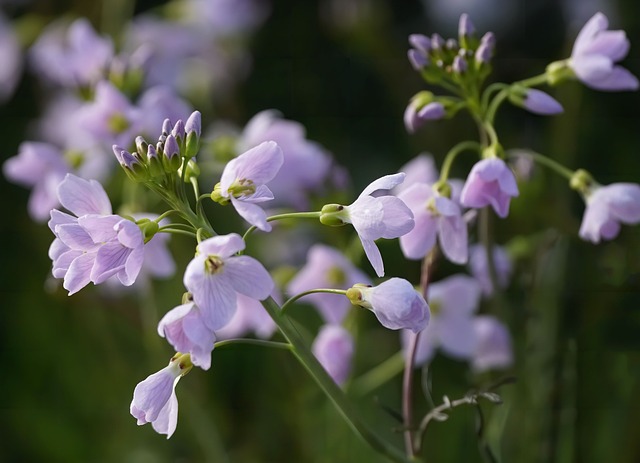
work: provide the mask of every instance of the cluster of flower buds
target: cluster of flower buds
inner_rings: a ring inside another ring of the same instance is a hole
[[[412,47],[408,52],[408,57],[413,67],[421,72],[426,81],[433,84],[447,82],[459,85],[477,79],[481,82],[490,72],[489,63],[494,51],[495,43],[495,35],[491,32],[487,32],[479,41],[475,35],[475,29],[468,16],[464,13],[460,18],[459,25],[458,40],[452,38],[445,40],[438,34],[434,34],[430,37],[420,34],[413,34],[409,36],[409,42]]]
[[[117,145],[113,145],[113,152],[129,178],[137,182],[144,182],[178,172],[182,175],[181,169],[184,162],[188,161],[186,176],[198,174],[198,169],[192,159],[198,151],[201,132],[201,115],[199,111],[194,111],[185,122],[178,120],[173,126],[169,119],[164,120],[161,134],[156,145],[149,144],[143,137],[139,136],[135,139],[136,150],[132,153]]]

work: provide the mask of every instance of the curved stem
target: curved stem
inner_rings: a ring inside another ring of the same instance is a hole
[[[421,448],[423,439],[427,428],[430,422],[435,419],[439,421],[443,421],[447,419],[447,416],[442,413],[448,410],[462,405],[471,404],[476,404],[477,400],[475,396],[466,396],[458,400],[450,401],[445,395],[444,399],[444,403],[436,407],[424,416],[415,437],[414,446],[418,452]]]
[[[495,83],[488,86],[484,91],[481,98],[481,111],[486,113],[489,103],[491,94],[495,92],[500,90],[507,89],[510,85],[503,83]]]
[[[219,341],[214,343],[214,349],[232,345],[241,344],[253,345],[257,346],[275,348],[287,350],[291,350],[292,348],[291,344],[258,339],[244,338],[235,338]]]
[[[485,116],[485,125],[492,125],[494,121],[497,111],[499,107],[504,101],[508,97],[509,91],[509,87],[500,91],[493,99],[488,106]]]
[[[172,214],[180,214],[180,212],[178,210],[172,209],[165,212],[160,215],[155,219],[153,220],[157,223],[158,223],[165,218],[166,218]]]
[[[292,352],[335,406],[353,430],[367,442],[371,448],[397,463],[418,463],[419,460],[406,458],[402,451],[379,436],[365,424],[360,415],[346,396],[324,369],[310,350],[289,318],[284,314],[274,299],[270,297],[261,302],[284,336],[291,345]]]
[[[304,212],[286,213],[274,215],[266,218],[267,222],[286,219],[307,218],[319,218],[322,212],[318,211],[315,211],[313,212]],[[247,241],[246,240],[251,233],[257,229],[256,225],[252,225],[245,233],[243,236],[243,240]]]
[[[281,307],[281,311],[284,313],[294,302],[303,297],[310,294],[319,293],[328,293],[333,294],[346,295],[347,290],[331,289],[313,289],[298,294],[288,299]]]
[[[481,145],[477,142],[473,141],[464,141],[454,146],[447,154],[443,162],[439,182],[446,182],[449,176],[450,170],[456,157],[462,152],[466,150],[473,151],[480,153],[481,149]]]
[[[405,359],[403,351],[399,351],[387,359],[382,363],[376,366],[364,374],[352,381],[349,387],[349,392],[356,396],[363,396],[372,391],[396,376],[404,369]]]
[[[193,238],[197,238],[197,237],[196,233],[190,231],[172,228],[173,227],[161,227],[157,232],[164,233],[179,234],[188,236]]]
[[[531,87],[546,84],[548,81],[546,73],[516,82],[512,85],[517,85],[527,87]]]
[[[553,170],[560,175],[570,180],[574,177],[575,172],[552,159],[539,153],[531,151],[527,151],[527,155],[531,157],[534,161],[547,167]]]

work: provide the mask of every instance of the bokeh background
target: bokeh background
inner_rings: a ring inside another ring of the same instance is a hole
[[[173,352],[155,333],[155,321],[176,304],[182,291],[181,269],[173,279],[153,284],[153,292],[120,294],[108,288],[89,287],[71,298],[51,280],[47,249],[53,237],[46,226],[33,223],[26,213],[27,191],[4,180],[0,181],[1,218],[0,403],[0,462],[384,462],[356,437],[294,358],[285,352],[242,346],[214,351],[211,371],[194,370],[178,386],[180,415],[177,433],[168,441],[147,426],[138,428],[128,411],[134,385],[164,365]],[[481,442],[476,435],[478,415],[472,407],[454,410],[446,423],[434,423],[427,433],[425,449],[428,462],[482,462],[479,445],[489,445],[499,462],[640,462],[640,227],[625,227],[616,241],[595,246],[576,237],[584,205],[563,179],[538,169],[529,182],[521,183],[521,197],[514,201],[509,219],[494,221],[494,242],[508,245],[516,260],[516,274],[506,293],[483,303],[481,311],[499,315],[511,328],[516,362],[510,370],[473,377],[466,364],[437,355],[429,371],[433,397],[460,397],[468,390],[511,375],[518,380],[499,389],[504,405],[483,404],[484,434]],[[410,97],[425,86],[406,60],[407,35],[416,32],[456,36],[458,14],[468,12],[479,31],[494,30],[498,40],[492,80],[507,82],[542,73],[548,62],[567,57],[580,26],[599,9],[608,15],[613,29],[625,29],[633,45],[624,65],[640,76],[640,11],[636,1],[524,0],[274,0],[268,3],[268,15],[246,43],[251,58],[245,74],[230,91],[211,99],[191,101],[208,123],[225,120],[240,127],[259,110],[274,108],[307,127],[308,137],[325,146],[352,175],[351,197],[373,179],[396,170],[420,152],[429,151],[439,164],[447,150],[459,141],[477,136],[472,122],[463,116],[430,125],[411,137],[405,131],[401,116]],[[640,182],[640,98],[637,93],[598,93],[575,82],[550,91],[565,107],[565,115],[545,119],[505,105],[498,115],[497,127],[505,147],[530,147],[571,166],[589,169],[600,182]],[[98,1],[1,1],[4,13],[17,24],[39,27],[60,16],[87,16],[99,31],[118,33],[130,16],[155,11],[163,2]],[[12,157],[41,109],[41,89],[27,67],[13,95],[0,107],[1,159]],[[402,444],[400,425],[388,410],[400,410],[400,379],[400,375],[354,401],[376,429]],[[398,334],[383,330],[369,317],[361,316],[353,375],[357,378],[399,350]],[[402,260],[396,241],[382,244],[389,274],[418,280],[419,265]],[[192,242],[178,238],[171,243],[180,270],[191,257]],[[427,411],[420,373],[416,377],[416,415]],[[313,331],[320,321],[302,308],[295,316]],[[461,157],[453,172],[463,178],[473,160]],[[438,279],[459,270],[442,264],[435,275]]]

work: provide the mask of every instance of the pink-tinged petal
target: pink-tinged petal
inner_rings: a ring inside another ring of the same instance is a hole
[[[442,348],[449,356],[460,359],[470,359],[477,347],[477,337],[474,328],[472,317],[446,314],[440,314],[438,326],[440,343]]]
[[[365,239],[361,237],[361,242],[366,255],[371,264],[375,271],[378,277],[384,276],[384,265],[381,254],[374,241],[372,240]]]
[[[80,217],[77,221],[78,223],[92,239],[96,243],[103,243],[115,239],[117,235],[117,231],[114,228],[116,224],[122,220],[121,216],[113,215],[102,216],[98,215],[93,214]]]
[[[206,327],[197,309],[186,316],[182,322],[184,332],[191,344],[191,357],[193,364],[205,370],[209,369],[211,365],[211,353],[214,348],[214,344],[216,340],[216,334],[211,330]]]
[[[610,91],[623,91],[627,90],[632,91],[639,89],[639,81],[635,76],[626,69],[620,66],[615,66],[606,77],[585,82],[586,85],[597,90]]]
[[[175,391],[173,391],[169,399],[158,415],[156,420],[152,421],[152,426],[155,431],[160,434],[166,434],[168,439],[172,436],[175,431],[177,426],[178,410],[178,403]]]
[[[258,205],[243,201],[231,196],[231,202],[238,214],[250,224],[265,232],[269,232],[273,229],[266,219],[267,217],[265,211]]]
[[[132,251],[127,258],[125,264],[124,268],[120,270],[117,274],[118,279],[123,285],[128,286],[132,285],[135,281],[142,267],[144,259],[144,249],[142,245]]]
[[[476,311],[479,305],[481,296],[481,288],[476,279],[466,275],[461,274],[457,274],[433,283],[429,286],[428,299],[430,303],[440,305],[441,315],[462,316],[469,316]]]
[[[476,163],[473,167],[471,172],[477,175],[481,179],[485,182],[490,182],[498,180],[504,171],[505,165],[504,161],[498,158],[488,158],[480,161]]]
[[[239,179],[245,179],[252,180],[254,184],[259,185],[265,184],[273,179],[280,169],[283,163],[284,159],[282,151],[278,145],[272,141],[267,141],[247,151],[229,162],[225,168],[221,177],[221,190],[226,192],[233,182]]]
[[[91,271],[94,264],[95,257],[95,253],[85,253],[73,260],[66,273],[64,279],[63,287],[69,291],[69,296],[77,292],[88,284],[91,280]]]
[[[128,258],[131,253],[131,249],[127,248],[116,242],[108,242],[100,247],[96,254],[95,263],[91,272],[91,280],[95,284],[100,284],[123,269]]]
[[[248,256],[239,256],[228,259],[225,263],[224,272],[234,290],[240,293],[258,300],[264,300],[271,294],[274,288],[274,284],[270,275],[260,262],[253,258]]]
[[[200,243],[197,248],[198,252],[205,255],[216,255],[225,258],[245,249],[245,243],[240,235],[234,233],[230,233],[232,234],[215,236]]]
[[[504,169],[500,175],[498,179],[498,183],[501,191],[507,195],[511,197],[518,197],[519,193],[516,180],[514,175],[510,168],[504,163]]]
[[[61,204],[67,209],[79,217],[83,215],[90,214],[108,215],[112,213],[111,204],[107,195],[100,183],[94,180],[85,180],[68,173],[58,187],[58,196]]]
[[[137,425],[142,425],[151,422],[155,422],[166,408],[171,406],[170,399],[174,394],[175,387],[180,377],[180,370],[178,365],[170,363],[167,367],[149,376],[138,384],[134,390],[133,398],[130,408],[131,413],[137,420]]]
[[[51,218],[48,223],[48,226],[55,235],[55,229],[57,225],[68,224],[73,223],[77,223],[77,218],[63,212],[54,209],[50,211],[50,216]]]
[[[384,233],[385,228],[383,203],[378,200],[381,199],[368,196],[360,196],[354,203],[349,206],[345,207],[348,213],[349,218],[354,228],[360,237],[373,240],[380,238]]]
[[[460,216],[454,216],[450,217],[442,216],[438,221],[438,234],[440,246],[444,254],[451,262],[462,265],[466,263],[468,259],[468,234],[467,225],[464,219]]]
[[[319,332],[312,346],[312,352],[334,381],[339,385],[344,384],[348,378],[351,370],[351,363],[354,351],[354,340],[350,333],[344,328],[338,325],[325,325]]]
[[[167,312],[160,321],[157,328],[157,331],[160,336],[164,338],[168,333],[172,331],[171,325],[173,325],[177,322],[184,318],[195,306],[193,302],[188,302],[190,303],[183,304],[176,307]],[[179,349],[178,347],[177,351],[186,351],[183,349]],[[171,344],[175,347],[177,345]],[[181,345],[183,343],[177,343]]]
[[[585,48],[589,46],[593,39],[598,33],[607,29],[608,25],[608,19],[603,13],[599,12],[592,17],[587,22],[580,31],[574,43],[572,54],[582,53]]]
[[[402,172],[395,174],[387,175],[375,180],[364,189],[358,198],[369,195],[376,191],[381,190],[390,190],[404,181],[406,174]]]
[[[412,212],[402,200],[393,196],[385,196],[376,198],[383,208],[383,217],[384,229],[381,238],[390,239],[401,237],[411,231],[414,227],[414,216]]]
[[[375,287],[363,289],[364,297],[371,304],[371,308],[382,325],[390,329],[409,329],[416,333],[423,330],[427,326],[430,316],[429,306],[424,299],[413,287],[408,281],[400,278],[392,278]]]
[[[442,196],[437,196],[435,199],[435,205],[436,209],[440,215],[448,217],[456,217],[461,215],[461,210],[457,203],[450,199]]]
[[[56,233],[59,239],[68,247],[75,250],[88,251],[92,251],[98,248],[98,246],[91,238],[88,234],[79,224],[70,223],[56,226]]]
[[[426,211],[415,217],[415,227],[408,233],[400,237],[400,246],[403,253],[406,258],[416,260],[422,259],[436,244],[437,231],[435,218]]]

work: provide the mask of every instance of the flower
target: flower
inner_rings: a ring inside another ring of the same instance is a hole
[[[517,197],[519,193],[516,181],[513,173],[503,160],[496,157],[484,159],[476,163],[471,169],[461,193],[461,202],[463,206],[474,208],[480,208],[491,205],[499,217],[503,218],[508,215],[510,201],[511,197]]]
[[[366,254],[378,276],[384,276],[384,266],[380,252],[375,244],[375,240],[381,238],[390,239],[399,237],[409,232],[414,226],[413,212],[399,199],[391,195],[373,196],[374,193],[380,190],[389,190],[404,181],[405,173],[399,173],[382,177],[374,181],[364,189],[357,199],[349,206],[334,204],[325,205],[322,209],[321,222],[330,225],[340,225],[346,223],[351,223],[358,234]]]
[[[429,324],[430,312],[429,306],[422,296],[418,293],[408,281],[400,278],[392,278],[374,287],[363,285],[355,285],[347,291],[346,295],[353,304],[372,310],[382,325],[392,330],[403,329],[409,329],[416,333],[423,330]]]
[[[354,341],[352,336],[346,329],[339,325],[330,324],[322,327],[312,345],[312,351],[320,363],[335,382],[339,385],[344,384],[348,378],[351,368],[351,363],[354,351]]]
[[[233,256],[245,248],[245,243],[238,234],[232,234],[216,236],[203,241],[197,246],[197,254],[187,267],[184,276],[184,285],[193,296],[193,300],[200,310],[203,321],[210,330],[217,330],[225,326],[232,318],[237,308],[237,293],[243,294],[254,299],[263,300],[269,297],[274,288],[274,284],[268,272],[256,259],[248,256]]]
[[[351,263],[340,251],[325,245],[318,244],[311,247],[307,255],[307,263],[289,283],[287,289],[290,294],[297,294],[311,289],[324,288],[347,289],[357,283],[368,283],[369,279],[365,274]],[[315,305],[327,323],[338,324],[342,322],[350,307],[349,303],[337,295],[328,293],[315,293],[306,295],[304,299]]]
[[[166,337],[167,341],[179,352],[188,352],[191,356],[192,363],[197,366],[205,370],[209,370],[211,363],[211,353],[213,349],[216,338],[215,333],[204,324],[201,313],[197,305],[187,299],[184,304],[178,306],[169,311],[161,320],[158,325],[158,334],[162,337]]]
[[[468,246],[467,226],[462,216],[460,207],[452,200],[435,192],[432,187],[424,183],[415,183],[410,187],[397,196],[407,205],[414,215],[415,225],[413,229],[406,234],[400,237],[401,250],[407,259],[421,259],[434,248],[438,236],[441,249],[448,259],[457,264],[463,264],[467,262]]]
[[[485,296],[490,296],[494,290],[490,275],[489,266],[487,260],[487,252],[486,247],[480,244],[476,244],[469,249],[469,267],[473,276],[481,285],[482,291]],[[498,286],[503,289],[508,285],[512,270],[512,265],[511,260],[505,248],[501,246],[495,245],[492,246],[493,262],[495,268]]]
[[[505,325],[500,322],[497,318],[487,315],[476,316],[473,322],[473,326],[477,342],[476,349],[473,355],[471,364],[472,368],[475,372],[480,372],[496,368],[505,368],[509,366],[513,363],[513,357],[510,334]]]
[[[216,331],[216,337],[219,339],[230,339],[244,336],[249,332],[254,332],[257,337],[264,339],[271,338],[277,327],[273,320],[259,301],[239,293],[237,295],[237,309],[234,315],[228,323],[222,328]],[[271,296],[278,302],[281,300],[279,292],[275,289]]]
[[[521,102],[517,103],[518,105],[523,107],[533,113],[541,115],[553,115],[563,113],[563,108],[558,101],[545,92],[535,89],[526,89],[522,97]]]
[[[270,186],[276,199],[277,205],[286,205],[295,207],[299,209],[307,206],[309,192],[316,191],[322,187],[330,174],[332,165],[332,159],[329,153],[319,144],[307,139],[305,129],[300,123],[285,119],[276,110],[266,110],[255,115],[246,125],[238,142],[238,149],[241,151],[250,149],[265,141],[275,141],[281,149],[283,156],[283,162],[281,167]]]
[[[459,359],[470,359],[477,347],[477,340],[474,328],[474,314],[480,302],[481,290],[480,286],[476,280],[466,275],[458,274],[428,285],[428,299],[431,312],[431,319],[428,326],[419,336],[415,359],[415,367],[420,366],[428,362],[433,356],[437,348],[441,347],[444,352],[452,357]],[[409,331],[403,331],[401,340],[406,354],[411,334]]]
[[[49,255],[53,262],[53,275],[57,278],[64,278],[63,287],[68,290],[70,295],[80,290],[90,282],[100,284],[115,274],[125,287],[133,284],[142,266],[144,255],[144,238],[138,225],[117,215],[112,215],[109,199],[101,185],[96,180],[85,180],[68,173],[58,188],[58,198],[63,207],[73,213],[76,217],[53,209],[51,213],[51,219],[47,225],[57,237],[50,246]]]
[[[393,188],[393,194],[397,196],[403,191],[407,189],[415,183],[421,183],[434,184],[438,179],[439,175],[432,155],[425,153],[420,153],[415,157],[400,168],[398,172],[404,172],[405,176],[404,181]]]
[[[638,79],[626,69],[613,64],[622,59],[627,55],[629,48],[629,42],[623,30],[608,31],[608,18],[599,11],[583,26],[576,39],[569,61],[569,65],[577,77],[586,85],[597,90],[613,91],[638,89],[639,84]]]
[[[137,425],[143,425],[150,422],[156,432],[167,435],[167,439],[171,437],[177,427],[178,403],[175,388],[180,378],[189,372],[192,366],[189,354],[177,353],[170,361],[167,367],[149,376],[135,387],[132,401],[130,407],[130,414],[137,419]]]
[[[610,240],[618,235],[621,223],[630,225],[640,223],[640,185],[629,183],[615,183],[610,185],[594,187],[590,193],[586,195],[586,207],[579,233],[580,238],[598,244],[601,239]]]
[[[433,101],[425,103],[421,98],[412,98],[405,110],[404,115],[404,121],[405,127],[408,133],[413,133],[425,123],[430,120],[438,120],[444,118],[446,114],[445,106],[442,103]]]
[[[271,231],[271,226],[266,220],[266,214],[262,208],[255,204],[274,199],[271,191],[265,184],[274,179],[283,164],[283,153],[279,146],[273,141],[268,141],[256,146],[230,161],[226,166],[222,174],[220,184],[220,195],[225,199],[230,201],[236,210],[246,221],[264,231]]]

